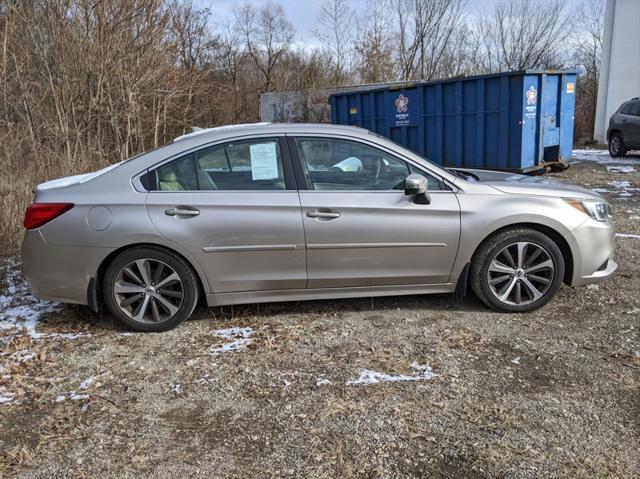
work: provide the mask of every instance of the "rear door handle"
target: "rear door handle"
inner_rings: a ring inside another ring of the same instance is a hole
[[[197,209],[192,207],[186,206],[179,206],[172,208],[165,210],[165,214],[169,216],[176,216],[191,217],[198,216],[201,212]]]
[[[311,218],[335,219],[340,217],[340,213],[336,211],[326,210],[311,210],[306,213],[307,216]]]

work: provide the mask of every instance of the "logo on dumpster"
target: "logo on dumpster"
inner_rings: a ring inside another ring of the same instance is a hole
[[[404,94],[400,94],[396,100],[395,99],[395,104],[397,112],[400,113],[406,113],[408,109],[408,106],[409,100]]]
[[[527,91],[526,94],[527,100],[527,104],[530,105],[535,105],[537,100],[537,91],[533,85],[531,85]]]

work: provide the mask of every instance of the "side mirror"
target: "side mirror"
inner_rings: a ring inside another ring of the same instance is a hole
[[[427,187],[428,183],[426,178],[424,176],[417,174],[410,174],[405,180],[405,195],[414,196],[414,202],[417,204],[430,204],[431,200],[427,192]]]

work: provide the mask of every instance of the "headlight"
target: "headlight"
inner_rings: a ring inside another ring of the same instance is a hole
[[[611,210],[609,204],[603,201],[595,200],[564,199],[565,202],[574,208],[586,214],[595,220],[603,222],[611,217]]]

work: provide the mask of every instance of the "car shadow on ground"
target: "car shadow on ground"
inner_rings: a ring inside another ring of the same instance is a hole
[[[431,311],[447,311],[458,310],[462,312],[475,312],[487,309],[472,293],[463,298],[458,298],[453,294],[438,294],[353,298],[301,301],[265,303],[248,304],[207,308],[202,308],[203,312],[215,313],[217,317],[225,318],[231,316],[267,316],[288,314],[289,315],[311,314],[316,315],[330,314],[338,311],[342,313],[361,312],[386,312],[392,310],[405,309],[409,311],[417,309],[423,309]]]
[[[243,304],[211,307],[201,304],[197,307],[189,321],[199,321],[214,320],[218,321],[255,320],[268,320],[284,316],[318,316],[355,313],[361,312],[366,314],[381,315],[391,311],[405,310],[413,315],[417,309],[433,312],[446,312],[457,311],[461,313],[486,312],[491,311],[479,301],[472,292],[465,297],[461,299],[452,294],[412,295],[301,301]],[[85,306],[65,305],[59,313],[47,315],[43,319],[42,325],[47,330],[53,330],[57,333],[73,333],[81,330],[99,329],[106,333],[112,332],[121,333],[126,331],[105,311],[95,313]]]

